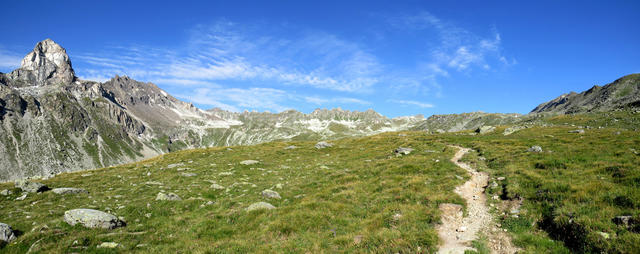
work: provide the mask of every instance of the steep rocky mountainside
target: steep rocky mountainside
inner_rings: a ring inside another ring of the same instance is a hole
[[[596,111],[606,111],[627,108],[640,108],[640,74],[630,74],[602,87],[597,85],[588,90],[581,93],[572,92],[568,94],[564,94],[553,100],[541,104],[532,110],[531,113],[554,113],[567,114],[582,113]]]

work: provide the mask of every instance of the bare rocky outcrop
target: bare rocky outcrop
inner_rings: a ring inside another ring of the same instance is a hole
[[[75,74],[68,56],[65,49],[50,39],[47,39],[36,44],[34,50],[25,56],[21,62],[21,67],[8,75],[12,80],[22,81],[23,86],[34,85],[66,84],[75,81]]]
[[[623,77],[611,83],[604,86],[600,86],[596,85],[586,91],[579,93],[572,92],[568,94],[564,94],[550,101],[541,104],[532,110],[531,113],[550,113],[569,114],[582,113],[596,111],[606,111],[625,108],[640,108],[640,73],[638,74],[631,74]]]
[[[90,209],[74,209],[65,212],[64,217],[64,221],[70,225],[75,226],[73,225],[79,224],[85,227],[90,228],[94,228],[113,229],[113,228],[125,226],[124,222],[113,215],[101,211]]]

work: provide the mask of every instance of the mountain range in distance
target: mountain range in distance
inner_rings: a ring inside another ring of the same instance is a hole
[[[570,114],[640,107],[640,74],[627,75],[603,87],[596,86],[584,92],[566,94],[540,105],[527,115],[476,112],[460,114],[434,115],[425,119],[422,115],[388,118],[372,110],[362,112],[337,109],[318,109],[308,114],[290,110],[279,113],[257,112],[234,112],[218,109],[202,110],[189,103],[177,99],[152,83],[136,81],[126,76],[116,76],[105,82],[82,80],[77,77],[65,49],[48,38],[35,46],[34,50],[26,55],[19,68],[9,73],[0,73],[0,182],[32,177],[48,177],[59,173],[103,167],[135,161],[182,149],[215,146],[249,145],[272,141],[299,140],[318,140],[371,135],[389,131],[420,130],[435,132],[452,132],[476,128],[487,125],[534,124],[539,114]]]

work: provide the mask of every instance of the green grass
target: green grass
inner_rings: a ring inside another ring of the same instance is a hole
[[[320,150],[315,149],[312,142],[275,142],[254,146],[201,149],[176,152],[141,162],[91,171],[66,174],[44,181],[50,187],[76,187],[89,189],[90,195],[60,196],[50,192],[31,195],[24,201],[13,200],[21,193],[8,184],[0,184],[0,189],[14,189],[14,194],[0,201],[0,219],[22,232],[17,241],[4,247],[2,252],[23,253],[36,242],[35,250],[46,252],[102,252],[95,247],[102,242],[114,241],[123,245],[123,251],[142,252],[248,252],[373,252],[383,250],[398,252],[436,251],[438,242],[435,226],[439,221],[438,203],[447,202],[463,204],[463,199],[451,194],[454,187],[462,183],[455,175],[464,175],[464,171],[448,161],[455,151],[435,137],[419,133],[409,133],[401,138],[396,132],[364,138],[353,138],[334,141],[334,147]],[[72,227],[62,221],[64,211],[76,208],[91,208],[109,212],[125,218],[128,226],[112,230],[86,229],[80,226]],[[278,209],[267,211],[245,212],[246,206],[259,201],[271,202]],[[154,201],[156,194],[162,190],[179,194],[183,202]],[[282,195],[282,200],[265,200],[259,193],[265,189],[274,189]],[[397,158],[392,151],[399,146],[415,148],[414,153]],[[248,159],[260,160],[261,164],[248,166],[240,165],[240,161]],[[209,189],[212,180],[226,187],[229,191]],[[176,169],[182,167],[199,176],[185,177]],[[181,167],[168,169],[167,164],[184,163]],[[162,186],[143,184],[149,181],[162,182]],[[362,235],[362,241],[355,245],[354,236]],[[292,150],[282,149],[292,144],[301,148]],[[221,172],[233,172],[232,176],[221,176]],[[213,201],[214,205],[200,206],[208,201]],[[276,184],[283,184],[283,189],[275,189]],[[400,219],[394,219],[394,214],[401,214]],[[39,231],[44,224],[48,229]],[[86,172],[94,175],[83,177]]]
[[[623,111],[568,116],[554,116],[539,120],[548,124],[521,130],[508,136],[502,135],[503,125],[488,135],[472,135],[471,131],[434,135],[418,132],[388,133],[362,138],[346,138],[334,141],[334,147],[320,150],[313,148],[314,142],[297,141],[268,143],[252,146],[221,147],[180,151],[135,163],[92,171],[64,174],[42,182],[51,187],[76,187],[89,189],[90,195],[58,196],[50,192],[29,195],[25,201],[14,201],[21,193],[10,184],[0,184],[0,189],[13,189],[14,195],[0,198],[0,219],[22,233],[16,241],[1,248],[0,253],[23,253],[30,249],[42,252],[107,252],[96,248],[99,243],[113,241],[123,245],[121,251],[132,252],[257,253],[274,252],[296,253],[371,252],[430,253],[437,250],[438,240],[435,227],[440,220],[438,203],[464,204],[464,200],[453,193],[453,189],[469,178],[466,172],[448,161],[456,151],[447,145],[458,145],[475,149],[462,159],[482,171],[490,172],[490,182],[497,181],[497,188],[487,188],[487,196],[499,196],[502,200],[489,199],[489,204],[499,207],[503,203],[523,199],[518,218],[511,216],[508,211],[493,209],[496,219],[525,253],[558,253],[581,252],[631,253],[640,248],[639,226],[628,228],[613,223],[612,217],[628,214],[640,220],[640,142],[638,114]],[[64,211],[75,208],[91,208],[109,212],[125,219],[128,226],[112,230],[101,230],[72,227],[62,221]],[[248,205],[265,200],[278,207],[274,210],[246,212]],[[184,201],[170,202],[153,200],[160,190],[178,194]],[[267,188],[280,192],[281,200],[266,200],[259,193]],[[488,253],[487,238],[482,238],[471,243],[478,253]],[[397,157],[391,152],[399,146],[415,148],[410,155]],[[587,124],[590,128],[583,134],[567,133]],[[227,190],[210,190],[211,181],[226,186]],[[246,166],[238,163],[248,159],[259,160],[261,164]],[[526,152],[533,145],[542,146],[543,153]],[[182,177],[181,172],[197,173],[195,177]],[[166,166],[176,162],[185,165],[170,169]],[[151,181],[162,182],[162,186],[145,184]],[[294,144],[298,149],[284,150]],[[355,244],[356,235],[363,240]]]

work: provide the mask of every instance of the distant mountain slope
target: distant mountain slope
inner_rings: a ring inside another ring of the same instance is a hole
[[[632,74],[623,77],[603,87],[595,86],[588,90],[581,93],[572,92],[568,94],[564,94],[557,98],[548,102],[541,104],[531,111],[531,113],[541,113],[546,112],[568,114],[581,113],[595,111],[606,111],[623,108],[640,108],[640,74]]]
[[[319,110],[306,114],[291,110],[277,114],[252,112],[237,113],[216,109],[205,111],[173,97],[152,83],[140,82],[125,76],[117,76],[104,83],[82,80],[76,77],[66,50],[48,38],[37,44],[32,52],[28,53],[21,63],[21,67],[9,73],[0,73],[0,181],[37,176],[47,177],[59,173],[119,164],[180,149],[211,146],[249,144],[255,144],[275,140],[292,140],[329,139],[351,136],[363,136],[388,131],[406,130],[424,119],[420,116],[390,119],[370,110],[363,112],[340,110]]]
[[[437,132],[455,132],[463,130],[474,129],[486,125],[490,125],[494,126],[499,125],[508,125],[522,120],[522,115],[513,113],[508,114],[500,113],[470,112],[472,113],[453,114],[437,115],[433,115],[413,127],[413,130],[425,130]]]

